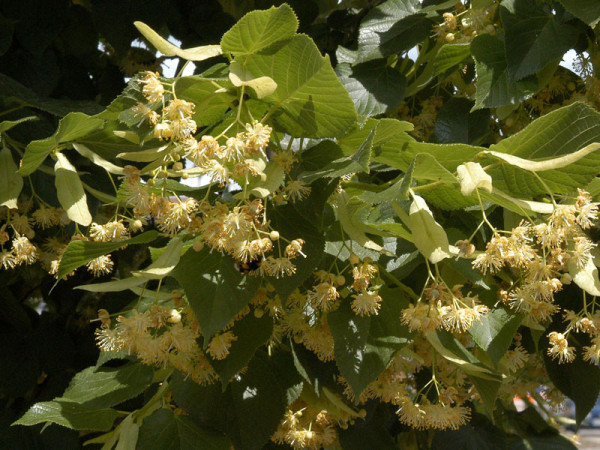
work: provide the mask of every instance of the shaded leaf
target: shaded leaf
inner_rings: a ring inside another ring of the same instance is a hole
[[[17,209],[17,201],[23,186],[23,179],[17,172],[17,166],[14,161],[11,150],[7,147],[4,146],[0,152],[0,206],[5,206],[11,209]]]
[[[512,314],[502,308],[497,308],[482,316],[480,320],[474,322],[472,326],[468,331],[477,345],[486,352],[494,364],[498,363],[508,349],[524,317],[518,314]]]
[[[550,9],[527,0],[504,0],[500,6],[500,16],[504,26],[507,67],[510,79],[517,80],[536,73],[555,60],[560,60],[566,51],[570,49],[576,42],[578,35],[578,30],[574,27],[560,21]]]
[[[406,300],[401,291],[386,288],[379,291],[382,298],[381,309],[377,315],[361,317],[352,312],[349,301],[345,301],[338,310],[328,314],[327,318],[334,340],[335,347],[336,363],[342,375],[350,385],[357,398],[370,382],[374,381],[386,368],[396,351],[407,344],[410,334],[407,328],[401,324],[399,319],[402,310],[407,304]]]
[[[406,86],[406,79],[397,69],[387,66],[383,60],[377,60],[353,66],[346,64],[337,64],[336,72],[341,82],[349,93],[359,115],[366,116],[372,116],[384,113],[397,107],[403,99]]]
[[[54,135],[44,139],[30,142],[27,146],[19,173],[24,176],[33,173],[44,161],[49,154],[60,144],[70,142],[82,137],[94,131],[101,129],[104,125],[104,121],[79,112],[73,112],[68,114],[60,120],[58,128]]]
[[[189,417],[182,415],[175,415],[172,410],[165,408],[160,408],[150,416],[145,418],[140,428],[136,448],[143,450],[228,450],[232,447],[230,440],[222,434],[211,430],[201,428]]]
[[[471,44],[471,52],[476,63],[477,83],[475,110],[483,108],[498,107],[511,104],[516,104],[534,95],[538,88],[538,83],[536,78],[532,76],[518,81],[513,81],[509,77],[504,45],[500,37],[487,34],[483,34],[474,38]]]
[[[76,374],[61,398],[60,401],[74,402],[92,408],[104,408],[116,405],[136,396],[144,391],[152,381],[153,371],[151,367],[138,363],[130,363],[118,368],[90,367]]]
[[[211,252],[205,248],[201,252],[187,251],[182,257],[172,273],[186,292],[188,299],[202,330],[205,345],[207,345],[211,337],[227,325],[249,302],[258,287],[259,281],[256,277],[241,274],[235,267],[233,259],[215,252]]]
[[[358,42],[358,53],[357,62],[364,62],[407,50],[428,36],[432,23],[424,14],[419,14],[421,5],[418,0],[389,0],[374,8],[367,14],[360,24]]]

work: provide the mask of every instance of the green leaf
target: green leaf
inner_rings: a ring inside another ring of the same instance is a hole
[[[163,38],[151,28],[143,22],[137,21],[134,24],[140,33],[160,52],[166,56],[177,56],[183,59],[191,61],[201,61],[216,56],[221,55],[222,51],[220,45],[209,45],[186,49],[180,49]]]
[[[517,330],[523,320],[523,316],[518,314],[512,314],[502,308],[493,309],[487,314],[483,315],[479,321],[475,321],[469,331],[469,333],[477,345],[486,352],[494,364],[498,363],[510,346]]]
[[[57,160],[55,167],[55,183],[58,199],[61,205],[65,210],[69,218],[80,225],[87,226],[91,224],[92,218],[87,205],[87,198],[80,179],[77,170],[61,152],[56,153]]]
[[[23,187],[23,179],[17,172],[17,166],[14,161],[11,150],[7,147],[4,146],[0,152],[0,206],[5,206],[11,209],[16,209],[18,197]]]
[[[61,398],[60,401],[74,402],[92,408],[104,408],[114,406],[140,394],[150,385],[153,377],[153,371],[151,367],[138,363],[130,363],[118,368],[90,367],[76,374]]]
[[[79,112],[73,112],[66,115],[59,123],[58,128],[54,135],[44,139],[33,141],[27,146],[22,162],[22,166],[18,171],[23,176],[32,174],[44,161],[49,154],[57,147],[61,144],[76,140],[94,131],[101,129],[104,125],[104,121]]]
[[[293,11],[286,3],[276,8],[277,7],[273,7],[267,10],[257,11],[253,11],[247,14],[241,19],[227,32],[223,36],[221,44],[224,53],[231,53],[235,56],[250,55],[272,45],[277,42],[294,36],[298,27],[298,21]]]
[[[431,211],[427,205],[424,199],[419,196],[415,195],[414,200],[410,206],[409,223],[414,244],[425,257],[429,259],[431,263],[436,264],[442,260],[458,253],[456,249],[450,246],[446,233],[443,227],[436,222]]]
[[[545,352],[549,345],[547,336],[544,336],[540,341],[539,345],[543,352],[545,368],[551,381],[560,391],[571,399],[575,404],[576,412],[575,417],[578,428],[594,406],[600,393],[600,369],[597,365],[584,361],[581,356],[582,348],[580,347],[576,350],[578,355],[574,361],[570,363],[559,364],[557,360],[554,360]]]
[[[358,53],[357,62],[365,62],[370,60],[377,59],[409,49],[429,36],[432,23],[424,14],[419,14],[421,5],[418,0],[389,0],[370,10],[360,24],[358,40]]]
[[[131,272],[136,277],[140,277],[147,280],[156,279],[161,279],[170,274],[180,261],[184,242],[178,237],[174,237],[169,242],[160,255],[154,262],[144,269]]]
[[[559,0],[566,10],[593,28],[600,20],[600,4],[595,0]]]
[[[201,428],[189,417],[182,415],[175,415],[171,409],[161,408],[145,419],[140,429],[136,448],[143,450],[228,450],[232,447],[230,440],[222,434],[206,429]]]
[[[600,142],[600,114],[591,108],[581,103],[575,103],[551,112],[530,123],[526,128],[490,147],[490,151],[511,155],[540,162],[547,159],[560,157],[572,153],[596,142]],[[578,187],[586,186],[598,174],[600,167],[600,152],[593,152],[561,169],[543,171],[537,174],[554,193],[574,193]],[[546,189],[533,174],[508,164],[504,164],[489,171],[493,178],[495,187],[519,197],[546,194]]]
[[[385,369],[397,351],[408,343],[409,332],[407,328],[400,323],[399,318],[402,310],[407,304],[405,297],[399,290],[385,288],[379,292],[382,298],[381,309],[377,315],[361,317],[352,312],[349,301],[345,301],[338,310],[328,314],[327,318],[334,340],[335,360],[340,372],[348,382],[357,398],[370,382],[374,381]]]
[[[356,113],[353,102],[333,71],[328,56],[323,57],[314,42],[307,35],[297,35],[287,41],[254,54],[248,60],[245,66],[255,77],[266,76],[272,78],[277,85],[276,92],[262,100],[271,102],[272,106],[268,114],[278,125],[295,137],[336,137],[347,131],[356,122]]]
[[[110,430],[115,420],[119,415],[118,411],[111,409],[99,409],[91,408],[72,402],[57,400],[54,401],[40,402],[35,404],[18,420],[12,425],[20,425],[31,426],[36,424],[49,422],[77,430],[84,430],[105,431]]]
[[[258,287],[259,279],[242,274],[235,268],[233,259],[215,252],[211,252],[205,248],[201,252],[187,251],[180,259],[172,274],[186,292],[188,299],[202,330],[205,345],[207,345],[211,337],[226,326],[249,302]]]
[[[137,277],[130,277],[124,279],[101,283],[97,283],[77,286],[73,289],[77,289],[84,290],[90,292],[117,292],[133,288],[138,286],[143,283],[146,283],[147,280]]]
[[[218,80],[216,87],[215,81],[206,79],[199,76],[180,77],[176,82],[174,87],[178,98],[192,102],[196,105],[194,111],[193,118],[199,126],[211,125],[221,119],[236,98],[233,91],[227,90],[221,90],[218,86],[226,88],[232,86],[228,80]]]
[[[72,271],[98,257],[119,249],[127,245],[146,243],[152,242],[161,235],[156,231],[152,230],[141,234],[131,239],[119,242],[103,242],[81,241],[74,241],[70,242],[62,257],[57,276],[60,279]]]
[[[510,80],[518,80],[538,72],[553,61],[562,59],[562,57],[577,41],[578,31],[575,27],[559,21],[550,9],[527,0],[504,0],[500,6],[500,16],[504,25],[506,56]]]
[[[530,77],[517,81],[511,80],[508,73],[504,44],[500,37],[487,34],[483,34],[474,38],[471,44],[471,52],[476,63],[477,80],[476,101],[474,109],[497,107],[512,104],[516,104],[534,95],[538,88],[538,83],[535,77]]]
[[[439,50],[433,61],[433,72],[432,76],[437,76],[443,74],[448,70],[455,67],[464,60],[469,57],[471,53],[470,44],[444,44]]]
[[[406,78],[396,69],[388,66],[384,60],[376,60],[354,66],[346,63],[336,65],[336,72],[342,84],[346,89],[354,103],[357,113],[362,116],[373,116],[390,111],[397,107],[403,99],[406,86]]]
[[[222,360],[211,360],[211,364],[221,379],[223,386],[225,386],[232,380],[233,376],[246,366],[252,358],[259,347],[268,341],[272,333],[273,327],[273,320],[267,313],[260,318],[256,318],[253,314],[249,314],[235,323],[231,330],[237,338],[232,344],[227,357]]]
[[[365,140],[352,155],[335,160],[316,171],[306,172],[302,174],[302,180],[310,183],[318,179],[325,177],[334,178],[353,173],[359,173],[364,172],[369,173],[369,167],[374,137],[377,126],[371,129],[369,134]]]
[[[488,132],[490,120],[490,115],[488,110],[478,110],[470,113],[473,106],[473,102],[464,98],[452,98],[445,102],[438,112],[437,119],[435,125],[435,133],[438,143],[460,143],[478,145],[484,139]]]

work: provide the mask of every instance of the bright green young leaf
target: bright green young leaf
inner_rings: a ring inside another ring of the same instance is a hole
[[[17,166],[14,161],[11,150],[8,147],[4,146],[0,152],[0,206],[5,206],[11,209],[17,209],[17,200],[23,186],[23,179],[17,172]]]
[[[84,430],[105,431],[110,430],[119,413],[113,409],[100,409],[87,407],[74,402],[58,400],[53,401],[36,403],[17,421],[12,425],[20,425],[31,426],[36,424],[49,422],[64,426],[71,429],[80,430]]]
[[[148,280],[153,279],[161,279],[170,274],[180,261],[184,242],[180,238],[176,237],[171,239],[162,253],[153,263],[144,269],[132,272],[135,277],[143,278]]]
[[[106,160],[97,154],[93,152],[83,144],[73,143],[73,148],[80,154],[85,157],[89,159],[95,164],[103,168],[112,174],[120,175],[124,175],[123,169]]]
[[[61,398],[60,401],[74,402],[92,408],[105,408],[114,406],[136,396],[144,391],[153,379],[153,371],[151,367],[140,363],[130,363],[118,368],[90,367],[76,374]]]
[[[248,60],[245,66],[255,77],[268,76],[277,84],[277,88],[272,95],[264,99],[273,103],[267,115],[286,131],[296,137],[333,137],[341,135],[349,129],[356,121],[356,113],[353,102],[333,71],[328,56],[323,57],[314,42],[307,35],[296,35],[283,45],[261,51],[252,55]]]
[[[223,117],[227,110],[232,106],[232,102],[236,99],[235,92],[229,89],[231,86],[230,80],[211,80],[198,76],[180,77],[175,84],[175,90],[177,97],[187,101],[194,102],[195,106],[193,118],[199,127],[213,124]],[[220,87],[227,89],[224,91]]]
[[[477,345],[486,352],[494,364],[498,363],[511,344],[517,330],[523,320],[523,316],[516,314],[512,314],[502,308],[492,309],[488,314],[482,316],[480,320],[473,323],[472,327],[468,331]]]
[[[376,60],[354,66],[347,64],[337,64],[336,73],[352,99],[359,116],[373,116],[390,111],[397,107],[403,99],[406,86],[406,79],[397,69],[387,66],[384,60]]]
[[[91,224],[92,218],[87,205],[87,198],[80,179],[77,170],[61,152],[56,153],[57,159],[55,166],[55,183],[57,191],[58,200],[71,220],[81,225],[87,226]]]
[[[277,89],[277,83],[272,78],[265,76],[256,77],[251,74],[247,68],[237,61],[233,61],[229,67],[230,72],[229,75],[229,79],[235,87],[247,86],[253,89],[258,99],[261,99],[270,95]]]
[[[143,22],[137,21],[134,24],[140,33],[160,52],[166,56],[177,56],[183,59],[193,61],[201,61],[222,54],[221,47],[218,45],[210,45],[186,49],[180,49],[163,38],[151,28]]]
[[[538,88],[538,80],[533,76],[517,81],[513,81],[509,77],[504,45],[500,37],[487,34],[483,34],[474,38],[471,44],[471,52],[476,63],[477,81],[476,102],[473,110],[484,108],[498,107],[511,104],[516,104],[534,95]]]
[[[578,36],[578,30],[571,25],[564,23],[548,8],[544,5],[526,0],[503,0],[500,6],[500,16],[504,25],[505,33],[505,43],[508,74],[509,80],[515,81],[536,73],[543,69],[546,65],[556,60],[561,60],[565,52],[575,44]]]
[[[225,386],[231,381],[235,374],[248,365],[258,348],[267,342],[271,336],[273,329],[273,319],[266,313],[260,318],[256,318],[253,314],[249,314],[240,320],[236,322],[231,330],[238,339],[232,343],[226,358],[222,360],[209,360],[212,366],[218,374],[221,380],[222,385]]]
[[[294,12],[286,3],[278,7],[271,7],[270,9],[261,11],[253,11],[247,14],[239,21],[227,32],[222,36],[221,45],[223,52],[232,54],[236,56],[250,55],[270,46],[279,41],[290,38],[295,34],[298,27],[298,21]]]
[[[234,267],[234,262],[231,258],[222,256],[205,248],[201,252],[189,251],[184,254],[172,274],[186,292],[190,304],[202,329],[205,345],[207,345],[211,337],[226,326],[248,303],[258,287],[259,279],[242,274]]]
[[[457,254],[457,250],[449,245],[448,238],[444,229],[441,225],[436,222],[431,211],[427,205],[424,199],[416,195],[410,207],[409,222],[414,244],[419,250],[431,263],[435,264],[446,258],[450,257]]]
[[[93,259],[119,249],[127,245],[146,243],[152,242],[161,235],[156,231],[150,230],[126,241],[116,242],[103,242],[83,241],[79,240],[70,242],[62,257],[58,272],[56,277],[59,279],[81,266],[86,264]]]
[[[389,0],[374,8],[367,14],[360,24],[358,40],[358,57],[356,62],[364,62],[380,58],[409,49],[428,36],[433,24],[424,14],[420,14],[421,3],[417,0]]]
[[[58,145],[76,140],[93,132],[101,129],[104,125],[104,121],[79,112],[73,112],[68,114],[60,120],[58,128],[54,135],[41,140],[32,141],[27,147],[22,162],[22,166],[19,170],[19,173],[24,176],[32,173],[43,163],[46,158]]]
[[[373,316],[360,317],[350,307],[350,301],[345,301],[337,311],[328,314],[328,322],[334,339],[335,347],[336,363],[342,375],[348,382],[357,398],[367,385],[378,377],[386,368],[396,351],[408,343],[409,333],[407,328],[401,324],[398,319],[406,302],[401,290],[384,289],[379,292],[383,299],[379,313]]]
[[[433,61],[433,72],[432,76],[435,76],[443,74],[449,69],[457,67],[459,63],[460,63],[470,56],[471,53],[470,44],[444,44],[437,53]]]
[[[551,112],[534,121],[521,131],[490,147],[490,151],[512,155],[544,164],[544,160],[563,157],[571,163],[564,167],[533,174],[508,164],[488,170],[494,181],[495,187],[518,197],[547,194],[546,188],[537,178],[541,178],[547,186],[555,192],[566,193],[573,193],[596,177],[600,168],[600,152],[590,151],[595,147],[590,145],[600,141],[600,114],[585,104],[575,103]]]
[[[600,4],[595,0],[559,0],[561,4],[565,7],[565,9],[578,18],[589,25],[590,27],[594,27],[600,20]]]
[[[231,443],[226,436],[208,429],[204,429],[195,424],[193,420],[184,415],[175,415],[171,409],[161,407],[150,416],[144,419],[139,431],[138,444],[136,448],[146,450],[227,450],[231,449]]]

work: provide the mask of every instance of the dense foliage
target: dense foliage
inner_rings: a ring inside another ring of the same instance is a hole
[[[4,287],[0,337],[1,446],[9,448],[214,448],[574,448],[559,432],[566,397],[574,402],[579,427],[600,394],[600,325],[597,229],[600,163],[600,58],[596,33],[600,10],[595,1],[473,0],[469,2],[390,0],[383,2],[211,2],[49,2],[32,16],[27,2],[0,2],[0,138],[0,279]],[[163,58],[180,58],[177,76],[167,79],[158,72]],[[567,51],[575,50],[574,71],[558,65]],[[191,61],[197,75],[180,75]],[[180,38],[181,49],[160,36]],[[137,38],[148,48],[131,46]]]

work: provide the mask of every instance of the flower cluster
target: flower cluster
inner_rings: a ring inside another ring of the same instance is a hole
[[[474,322],[480,320],[482,316],[489,311],[488,307],[479,303],[477,295],[468,294],[464,296],[462,292],[463,286],[458,284],[451,289],[441,280],[437,280],[424,289],[422,299],[415,304],[411,304],[402,311],[402,321],[413,331],[417,330],[423,333],[442,328],[452,332],[461,333],[470,329]]]
[[[598,217],[598,207],[587,192],[580,190],[574,205],[558,205],[546,221],[539,223],[523,222],[504,237],[497,233],[487,244],[485,252],[479,253],[472,264],[484,273],[497,273],[505,267],[518,276],[518,280],[509,289],[501,292],[501,299],[516,311],[524,313],[537,322],[544,322],[561,309],[554,301],[554,294],[561,290],[564,284],[568,284],[578,275],[595,269],[592,252],[596,246],[587,236],[584,231],[590,229]],[[552,332],[549,336],[551,346],[547,353],[554,358],[558,358],[560,363],[571,362],[574,358],[574,347],[569,346],[567,338],[571,329],[587,332],[595,336],[595,326],[585,307],[578,316],[573,312],[566,312],[570,327],[565,333]],[[593,346],[587,348],[586,355],[588,360],[595,361]]]

